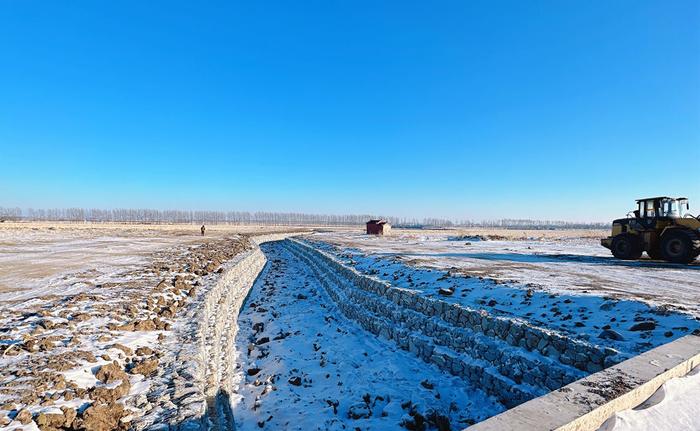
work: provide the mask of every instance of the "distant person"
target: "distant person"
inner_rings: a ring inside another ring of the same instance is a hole
[[[202,225],[200,229],[202,237],[203,236],[205,235],[205,229],[206,231],[205,225]]]

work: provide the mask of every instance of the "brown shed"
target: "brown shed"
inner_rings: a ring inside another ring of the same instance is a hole
[[[369,220],[366,224],[366,233],[369,235],[384,235],[389,234],[391,229],[391,225],[385,220],[381,219],[376,219],[374,220]]]

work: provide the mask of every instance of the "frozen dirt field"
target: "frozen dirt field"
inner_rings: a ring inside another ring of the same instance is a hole
[[[224,265],[238,254],[250,248],[248,241],[235,232],[258,232],[257,228],[210,228],[205,237],[199,236],[199,226],[137,226],[3,223],[0,227],[0,278],[4,287],[0,297],[0,428],[17,429],[73,429],[126,429],[133,420],[160,422],[172,414],[173,405],[166,389],[172,387],[173,370],[178,365],[173,356],[180,346],[176,331],[182,326],[181,313],[188,303],[196,302],[215,284]]]
[[[237,232],[269,233],[277,229],[211,227],[203,239],[195,226],[108,226],[25,225],[0,227],[0,349],[0,427],[35,430],[48,417],[75,418],[74,427],[95,420],[153,425],[170,419],[183,402],[171,391],[181,328],[186,326],[181,311],[197,305],[232,259],[251,247]],[[681,266],[651,261],[617,262],[597,243],[598,232],[499,233],[491,238],[452,232],[398,232],[388,237],[369,237],[357,232],[335,230],[302,236],[300,241],[334,257],[359,272],[446,304],[457,304],[495,316],[517,319],[527,324],[618,352],[619,361],[700,329],[700,265]],[[231,314],[231,324],[238,324],[234,355],[227,359],[236,366],[231,404],[238,429],[437,429],[460,429],[505,410],[502,400],[486,393],[479,383],[452,375],[382,337],[378,337],[341,312],[310,267],[279,241],[261,245],[268,262],[252,288],[238,318]],[[697,369],[691,376],[668,383],[640,409],[620,413],[605,424],[605,430],[644,429],[674,414],[681,427],[690,420],[674,411],[698,388]],[[517,357],[550,360],[529,349],[506,346]],[[99,371],[112,363],[111,377]],[[589,371],[567,367],[578,376]],[[494,345],[504,346],[502,341],[485,340]]]
[[[96,285],[118,278],[119,275],[147,262],[149,255],[155,251],[174,244],[193,242],[192,238],[174,236],[146,234],[116,236],[117,232],[106,231],[100,233],[81,231],[52,231],[48,230],[0,230],[0,301],[19,301],[46,295],[74,294]]]
[[[476,277],[480,277],[551,292],[615,297],[621,299],[642,300],[652,304],[672,307],[696,316],[700,316],[700,260],[688,265],[671,264],[644,258],[640,261],[621,261],[614,258],[609,251],[600,245],[599,239],[609,232],[587,232],[586,237],[575,237],[576,231],[566,231],[557,236],[557,231],[531,231],[511,236],[519,239],[480,240],[478,231],[473,235],[458,235],[448,232],[425,235],[415,231],[404,231],[387,237],[376,237],[355,233],[323,233],[314,235],[312,239],[339,246],[361,265],[377,260],[397,262],[414,267],[448,270]]]
[[[75,294],[94,286],[119,279],[129,272],[149,262],[154,257],[154,252],[178,245],[200,244],[229,235],[239,233],[263,233],[276,230],[275,228],[251,226],[209,226],[204,237],[199,234],[199,225],[127,225],[105,224],[37,223],[15,223],[7,222],[0,224],[0,303],[21,301],[41,296]]]

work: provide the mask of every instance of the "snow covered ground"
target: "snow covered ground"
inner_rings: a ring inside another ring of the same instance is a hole
[[[577,338],[617,349],[629,357],[700,329],[700,262],[686,266],[646,260],[635,262],[617,261],[593,239],[499,240],[492,241],[479,238],[455,238],[446,234],[434,236],[401,235],[390,237],[370,237],[360,234],[318,233],[306,238],[309,243],[334,255],[360,271],[390,282],[394,286],[408,288],[429,296],[487,311],[494,314],[522,318],[538,326],[553,329]],[[646,402],[633,410],[616,414],[601,430],[700,430],[693,404],[700,387],[697,369],[686,377],[670,381]]]
[[[700,398],[700,367],[696,367],[686,376],[672,379],[668,381],[647,400],[636,408],[620,412],[615,414],[603,424],[599,431],[655,431],[659,430],[690,431],[700,430],[700,415],[697,411],[697,402]]]
[[[700,327],[700,266],[694,265],[687,267],[654,262],[617,262],[604,256],[587,240],[541,241],[454,241],[448,236],[415,238],[411,237],[369,237],[362,235],[324,233],[307,236],[307,241],[334,254],[363,273],[370,274],[390,282],[395,286],[416,290],[429,297],[437,297],[498,315],[513,316],[527,320],[538,326],[553,329],[578,338],[615,348],[630,355],[642,352],[692,332]],[[590,279],[594,274],[601,281],[598,287],[592,286]],[[589,274],[585,287],[576,274]],[[614,280],[618,287],[613,290],[606,280]],[[642,296],[639,292],[654,292]],[[520,262],[513,268],[512,261]],[[582,254],[588,250],[592,255]]]
[[[126,273],[147,263],[153,252],[175,244],[188,243],[197,240],[194,228],[190,237],[168,234],[161,231],[139,231],[124,229],[87,230],[81,229],[58,229],[47,227],[43,228],[0,229],[0,302],[22,301],[41,296],[75,294],[95,286],[119,279]]]
[[[5,281],[15,276],[20,285],[0,299],[0,427],[7,426],[11,429],[123,429],[145,414],[160,420],[167,416],[174,406],[167,391],[172,385],[170,370],[172,350],[179,346],[172,330],[178,326],[178,311],[215,281],[223,264],[245,248],[249,242],[239,237],[215,238],[146,229],[136,233],[128,228],[116,231],[106,230],[6,230],[2,229],[2,273]]]
[[[223,264],[245,247],[239,239],[222,239],[232,231],[211,229],[203,239],[188,227],[42,228],[0,229],[0,427],[36,429],[40,421],[71,420],[75,426],[88,422],[129,423],[141,418],[154,425],[171,417],[180,401],[173,394],[169,369],[176,365],[177,329],[182,327],[181,312],[215,283]],[[239,319],[240,330],[236,339],[237,391],[232,400],[235,421],[240,429],[420,429],[421,420],[431,428],[458,429],[503,411],[505,407],[473,383],[443,372],[343,317],[309,268],[276,242],[261,245],[270,262],[254,286]],[[345,232],[313,233],[306,240],[362,272],[424,295],[509,317],[618,350],[628,357],[700,329],[700,264],[684,266],[649,261],[617,262],[591,238],[504,240],[459,239],[449,234],[407,235],[379,238]],[[672,414],[680,430],[694,418],[683,416],[686,400],[697,398],[697,370],[688,377],[670,382],[639,409],[620,413],[606,424],[605,430],[646,429]]]
[[[700,317],[700,261],[687,265],[680,265],[646,259],[631,262],[617,260],[594,238],[552,238],[523,240],[492,240],[484,241],[477,238],[459,238],[449,233],[427,235],[415,234],[406,234],[381,237],[369,236],[359,233],[316,233],[313,238],[347,249],[355,260],[363,255],[395,261],[417,267],[450,270],[475,277],[481,277],[506,282],[511,282],[550,292],[568,294],[588,294],[647,302],[651,304],[668,306]]]
[[[458,429],[502,411],[504,407],[468,382],[440,371],[390,342],[379,339],[345,318],[328,297],[309,268],[276,242],[262,245],[270,262],[255,284],[240,316],[237,344],[239,372],[237,376],[238,391],[232,402],[238,429],[336,430],[347,429],[376,430],[406,429],[423,419],[437,429],[441,420],[449,422],[453,429]]]

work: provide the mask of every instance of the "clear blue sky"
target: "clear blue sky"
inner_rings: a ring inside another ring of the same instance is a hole
[[[635,198],[656,194],[689,195],[692,209],[700,209],[700,3],[696,1],[303,1],[198,2],[154,1],[57,1],[0,0],[0,206],[41,207],[126,207],[362,213],[463,218],[536,217],[575,220],[606,220],[627,213]]]

